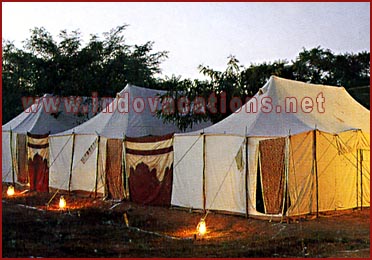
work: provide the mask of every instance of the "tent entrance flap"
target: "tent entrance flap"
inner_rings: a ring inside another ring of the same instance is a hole
[[[173,134],[163,136],[157,136],[138,138],[125,137],[126,173],[129,174],[129,194],[132,201],[138,203],[146,205],[150,205],[169,206],[171,202],[171,198],[173,174]]]
[[[29,176],[27,166],[27,148],[26,150],[27,144],[26,145],[27,139],[25,134],[18,134],[16,135],[17,149],[17,158],[18,170],[17,181],[21,184],[28,184],[29,182]]]
[[[108,139],[106,149],[106,183],[107,187],[108,197],[114,199],[119,199],[121,200],[125,198],[124,189],[124,185],[122,175],[122,170],[123,168],[122,163],[122,159],[123,147],[121,139]]]
[[[28,172],[30,184],[30,191],[49,192],[49,168],[48,164],[49,158],[49,147],[48,134],[42,135],[36,135],[27,133],[27,154]]]
[[[261,170],[260,172],[261,176],[262,192],[265,209],[265,214],[278,214],[282,212],[285,177],[284,171],[285,173],[285,138],[279,138],[273,139],[263,140],[259,142],[259,150],[260,154]]]

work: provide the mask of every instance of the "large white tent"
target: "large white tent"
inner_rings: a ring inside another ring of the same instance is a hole
[[[72,129],[50,136],[50,155],[52,164],[50,168],[49,184],[51,188],[73,191],[81,191],[99,194],[121,199],[127,196],[127,191],[122,187],[126,185],[124,173],[126,159],[124,142],[126,137],[160,136],[181,131],[173,123],[164,123],[162,119],[157,117],[155,113],[161,107],[160,96],[165,94],[165,91],[149,89],[131,85],[127,85],[105,109],[92,119]],[[210,123],[204,123],[194,126],[194,130],[206,127]]]
[[[92,116],[92,113],[88,113],[84,115],[70,112],[66,110],[67,104],[71,104],[70,108],[75,109],[76,104],[71,102],[71,99],[66,97],[62,99],[48,94],[46,94],[40,98],[35,98],[33,104],[20,114],[9,122],[2,126],[2,182],[17,182],[19,174],[27,174],[27,150],[26,146],[27,138],[27,133],[35,135],[43,135],[54,134],[71,128],[80,124]]]
[[[370,112],[354,100],[343,87],[336,87],[304,83],[272,76],[259,92],[236,112],[220,122],[203,130],[174,135],[174,161],[171,205],[197,209],[226,211],[255,216],[281,217],[368,206],[370,202],[370,191],[369,187],[370,173],[369,159],[370,141]]]

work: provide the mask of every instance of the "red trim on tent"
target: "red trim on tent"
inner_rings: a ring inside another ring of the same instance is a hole
[[[138,137],[125,137],[125,140],[129,142],[144,143],[149,143],[162,141],[167,140],[172,138],[174,134],[173,133],[162,136],[156,136]]]

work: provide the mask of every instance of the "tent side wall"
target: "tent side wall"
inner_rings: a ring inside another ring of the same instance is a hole
[[[3,131],[2,134],[2,182],[9,182],[7,183],[13,182],[12,157],[11,159],[11,157],[12,151],[10,141],[11,143],[11,132],[7,132]]]
[[[364,206],[369,206],[369,198],[370,190],[369,183],[370,177],[369,154],[369,135],[363,133],[359,131],[349,131],[338,134],[333,134],[317,131],[315,136],[314,131],[296,135],[290,137],[290,146],[289,179],[288,184],[291,203],[287,216],[301,215],[311,213],[349,209]],[[361,161],[360,153],[363,153],[363,161]],[[367,137],[368,140],[362,138],[362,135]],[[314,148],[316,152],[314,155]]]
[[[99,147],[99,140],[98,136],[94,135],[76,135],[75,137],[73,165],[73,170],[72,170],[70,187],[71,191],[78,191],[95,192],[97,187],[96,183],[97,179],[97,159]]]
[[[171,205],[188,208],[199,209],[203,209],[204,200],[203,191],[203,139],[202,135],[191,136],[175,135],[174,138],[174,155],[173,178]]]
[[[370,207],[370,134],[360,131],[358,133],[358,144],[359,150],[358,163],[358,167],[359,171],[357,182],[361,184],[357,194],[358,202],[358,207]]]
[[[285,202],[288,206],[284,216],[294,216],[329,211],[349,209],[364,206],[369,206],[370,197],[369,135],[360,131],[353,130],[334,135],[319,131],[310,131],[290,136],[287,143],[289,154],[284,171],[288,172],[286,189],[282,196],[286,196]],[[228,135],[205,135],[201,136],[181,135],[175,135],[174,146],[175,165],[172,198],[172,205],[189,208],[202,209],[205,202],[205,209],[218,210],[239,213],[247,213],[252,216],[265,216],[280,217],[283,213],[269,214],[257,210],[258,188],[262,183],[257,183],[258,171],[262,163],[259,159],[260,140],[275,139],[279,137],[247,137],[247,144],[244,143],[244,137]],[[243,159],[248,175],[245,180],[245,168],[240,172],[238,165],[239,151],[241,147],[243,155],[247,151],[247,162]]]
[[[196,209],[208,209],[246,214],[246,152],[245,137],[239,136],[213,135],[175,135],[174,140],[174,163],[172,196],[171,205]]]
[[[49,177],[49,187],[51,188],[68,191],[69,190],[70,174],[70,166],[72,162],[73,146],[73,134],[68,136],[59,136],[49,137],[49,142],[50,146],[49,147],[50,156]]]
[[[289,196],[291,204],[286,214],[290,216],[295,215],[301,215],[316,212],[316,177],[313,171],[313,153],[314,131],[304,133],[292,136],[290,136],[289,149],[289,154],[288,187]]]
[[[361,164],[362,164],[362,171],[361,173],[362,177],[361,179],[362,183],[361,187],[363,188],[358,191],[358,198],[362,198],[361,199],[360,205],[364,207],[369,207],[370,205],[370,150],[365,150],[362,150],[362,156],[363,160]]]
[[[71,191],[82,191],[91,193],[96,192],[102,194],[104,193],[104,171],[106,138],[101,138],[98,143],[98,137],[95,135],[67,135],[65,136],[54,136],[49,138],[50,146],[50,166],[49,187],[57,189]],[[72,171],[70,174],[70,168],[72,162]],[[99,156],[97,159],[98,151],[99,150]]]
[[[357,159],[356,155],[358,150],[350,147],[356,141],[354,132],[349,132],[342,135],[333,135],[321,132],[317,132],[316,140],[317,139],[317,164],[319,195],[319,211],[325,211],[345,209],[349,209],[357,206]]]
[[[218,135],[206,135],[205,150],[205,154],[206,158],[205,163],[205,180],[206,202],[206,209],[217,210],[239,213],[246,214],[246,161],[245,156],[246,152],[245,143],[245,137],[238,136]]]

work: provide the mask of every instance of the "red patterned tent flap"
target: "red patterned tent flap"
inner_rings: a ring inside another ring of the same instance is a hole
[[[284,184],[284,174],[285,166],[284,162],[285,156],[285,138],[279,138],[273,139],[263,140],[259,142],[259,146],[261,169],[261,179],[263,196],[266,214],[277,214],[281,212],[283,200]]]
[[[35,190],[41,192],[49,192],[49,168],[48,163],[49,157],[49,153],[48,148],[49,150],[48,134],[42,135],[35,135],[27,132],[27,142],[28,164],[28,169],[30,185],[30,189],[31,191]]]
[[[128,138],[127,138],[125,143],[126,149],[126,171],[129,176],[129,184],[130,196],[133,202],[148,205],[154,205],[169,206],[171,198],[172,179],[173,169],[173,134],[161,137]]]

